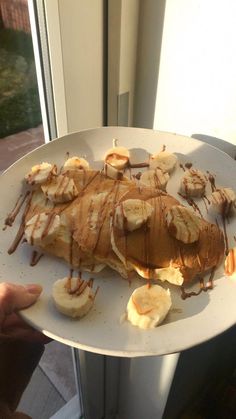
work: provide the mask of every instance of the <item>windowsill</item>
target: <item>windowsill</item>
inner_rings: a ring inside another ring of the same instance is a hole
[[[0,139],[0,172],[5,170],[17,160],[36,148],[44,144],[44,135],[43,126],[39,125],[38,127],[29,129]]]

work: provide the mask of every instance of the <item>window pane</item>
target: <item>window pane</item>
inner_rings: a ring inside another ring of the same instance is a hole
[[[27,0],[1,0],[0,5],[0,171],[5,170],[8,166],[28,152],[44,143],[44,137],[37,82],[30,26]]]

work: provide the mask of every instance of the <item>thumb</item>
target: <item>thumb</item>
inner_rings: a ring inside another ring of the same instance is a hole
[[[42,287],[37,284],[30,284],[25,286],[12,283],[0,283],[0,312],[3,318],[8,315],[17,310],[23,309],[33,304],[38,298],[42,291]]]

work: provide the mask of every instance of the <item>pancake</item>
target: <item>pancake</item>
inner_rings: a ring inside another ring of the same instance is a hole
[[[223,234],[217,225],[208,222],[201,218],[200,221],[200,232],[198,240],[193,243],[184,243],[172,236],[168,230],[167,219],[167,213],[169,209],[175,205],[181,205],[178,200],[164,192],[160,191],[153,191],[147,188],[137,188],[131,190],[121,198],[120,203],[128,199],[139,199],[144,200],[153,206],[154,210],[148,223],[133,231],[126,231],[117,227],[113,216],[111,228],[112,246],[114,251],[124,264],[131,265],[137,272],[143,276],[152,278],[152,270],[172,266],[180,269],[184,278],[184,282],[190,282],[196,275],[200,275],[217,266],[220,264],[224,255],[224,239]]]

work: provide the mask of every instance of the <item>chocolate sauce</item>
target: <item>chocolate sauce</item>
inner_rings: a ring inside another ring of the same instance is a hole
[[[202,219],[203,217],[203,216],[200,209],[196,203],[192,198],[187,196],[188,195],[184,195],[179,192],[178,191],[178,195],[182,197],[183,199],[187,201],[187,202],[193,209],[193,210],[198,212],[201,217]]]
[[[56,216],[56,213],[52,212],[54,213],[52,213],[48,215],[48,219],[43,232],[42,233],[42,237],[41,235],[42,240],[47,236],[50,230],[51,226],[52,225],[54,220]]]
[[[213,281],[215,270],[215,268],[214,267],[211,271],[210,277],[207,283],[205,285],[204,283],[204,279],[202,278],[199,279],[199,283],[200,287],[198,291],[186,292],[183,285],[181,287],[181,298],[184,300],[193,296],[197,296],[203,292],[206,292],[212,289],[213,289],[214,283],[213,285]]]
[[[69,253],[69,261],[70,265],[73,265],[73,232],[71,232],[70,242]]]
[[[136,163],[133,164],[129,163],[128,166],[130,169],[135,168],[142,168],[149,167],[149,162],[140,162],[142,163],[138,163],[134,164]]]
[[[22,193],[17,200],[17,201],[12,211],[9,213],[4,222],[5,226],[5,228],[8,226],[12,226],[19,212],[30,193],[30,191],[27,191],[23,197]]]
[[[101,206],[100,207],[100,211],[98,216],[97,235],[93,248],[94,253],[95,252],[100,239],[101,232],[107,213],[107,206],[105,205]],[[106,198],[106,201],[110,201],[109,200],[113,194],[113,201],[116,202],[116,198],[118,193],[119,187],[119,182],[117,181],[115,181]]]
[[[215,181],[215,177],[207,171],[208,175],[208,179],[210,183],[212,191],[212,192],[216,191],[217,187],[216,189]]]
[[[137,174],[133,175],[134,178],[138,180],[140,180],[141,176],[142,176],[142,172],[138,172]]]
[[[30,207],[32,196],[32,192],[30,192],[27,197],[27,203],[21,219],[21,223],[15,238],[13,242],[8,250],[8,254],[12,254],[16,249],[21,241],[24,235],[25,225],[25,220]]]
[[[210,202],[206,195],[203,195],[201,198],[205,207],[207,214],[208,212],[208,206],[206,205],[210,205]]]
[[[33,245],[34,245],[34,233],[37,229],[39,220],[40,220],[40,214],[37,214],[36,221],[34,223],[30,239],[30,244]]]
[[[30,173],[28,176],[28,183],[30,183],[32,185],[36,184],[35,183],[34,179],[38,174],[40,172],[40,168],[38,168],[38,169],[33,172],[35,173]]]
[[[223,230],[224,235],[225,247],[225,254],[227,255],[229,251],[229,242],[227,232],[226,225],[226,221],[227,219],[225,215],[223,213],[221,216],[222,220]]]
[[[188,170],[189,169],[194,165],[192,163],[188,162],[186,164],[185,162],[185,166]]]
[[[35,249],[32,253],[31,261],[30,262],[30,266],[35,266],[43,256],[43,253],[38,253]]]
[[[185,166],[183,164],[179,164],[179,166],[182,170],[183,168],[184,173],[185,171]]]

